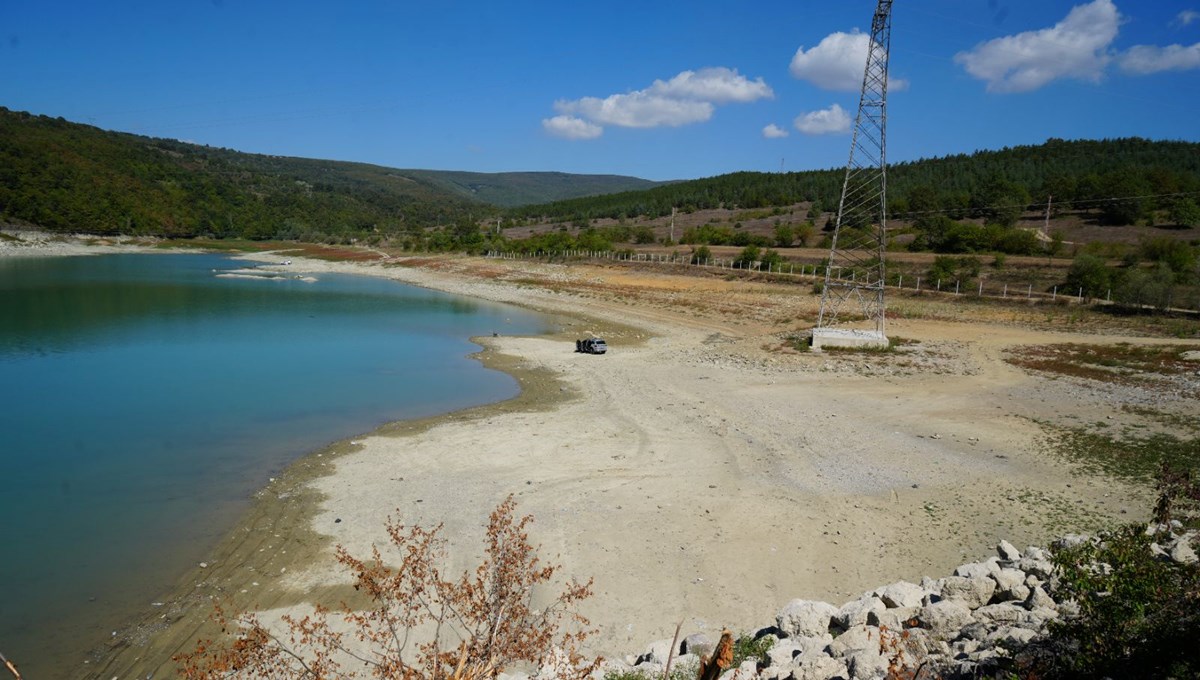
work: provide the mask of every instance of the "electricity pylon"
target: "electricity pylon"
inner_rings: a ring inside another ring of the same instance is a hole
[[[886,209],[886,104],[890,42],[892,0],[878,0],[872,23],[872,28],[855,127],[824,280],[819,318],[814,334],[814,348],[820,348],[819,336],[836,337],[840,333],[832,328],[839,322],[844,307],[851,299],[859,302],[864,317],[875,326],[873,332],[858,331],[840,334],[857,337],[859,345],[886,344],[884,292],[885,283]]]

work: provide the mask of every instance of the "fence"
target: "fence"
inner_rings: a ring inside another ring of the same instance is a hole
[[[489,251],[484,257],[511,260],[545,260],[566,259],[610,261],[617,263],[645,263],[725,270],[731,273],[757,273],[822,282],[825,276],[822,265],[785,262],[767,263],[765,270],[763,261],[744,262],[740,260],[717,258],[708,258],[702,261],[695,261],[691,254],[666,254],[580,250],[527,252]],[[1038,300],[1055,302],[1059,300],[1078,303],[1096,301],[1100,299],[1085,296],[1082,288],[1072,293],[1054,286],[1051,292],[1034,291],[1031,283],[1024,286],[1011,286],[1007,283],[988,285],[982,280],[964,292],[961,280],[932,280],[922,276],[909,277],[910,287],[904,288],[905,276],[898,275],[887,282],[885,287],[921,293],[938,293],[955,296],[970,295],[981,298]],[[1110,288],[1103,300],[1111,303],[1112,292]],[[842,280],[841,271],[834,271],[835,278]]]

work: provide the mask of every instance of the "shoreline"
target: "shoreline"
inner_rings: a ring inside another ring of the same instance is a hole
[[[149,608],[144,614],[125,621],[112,642],[93,649],[84,662],[84,677],[160,677],[160,672],[173,672],[172,655],[192,649],[198,637],[216,635],[209,619],[215,597],[236,607],[262,609],[302,602],[287,588],[251,593],[246,586],[257,586],[257,581],[246,582],[243,572],[261,573],[263,583],[280,569],[316,560],[333,542],[310,527],[323,496],[308,487],[314,480],[331,473],[328,466],[340,458],[361,449],[361,439],[369,436],[414,437],[444,422],[462,422],[510,411],[539,412],[573,396],[563,395],[556,377],[540,370],[521,367],[519,358],[499,353],[486,345],[488,338],[471,339],[484,347],[471,355],[488,368],[508,373],[521,382],[522,390],[517,396],[498,402],[414,420],[390,422],[364,434],[337,441],[307,453],[289,464],[272,482],[255,493],[248,510],[212,549],[204,567],[194,566],[180,576],[177,587],[157,600],[162,606]],[[80,670],[77,662],[69,667],[72,672]]]
[[[1075,386],[1027,374],[1002,362],[1003,349],[1021,343],[1078,341],[1089,336],[971,323],[896,321],[892,331],[928,345],[898,357],[815,356],[764,350],[779,334],[771,314],[721,312],[787,289],[767,284],[672,278],[669,274],[607,270],[602,267],[508,263],[452,258],[406,258],[407,267],[303,261],[286,270],[383,275],[410,284],[517,305],[552,314],[588,314],[578,325],[587,331],[610,319],[632,324],[606,357],[574,356],[561,338],[484,338],[483,359],[532,376],[515,399],[412,423],[397,423],[306,455],[257,496],[252,511],[225,540],[227,556],[184,576],[178,602],[149,614],[129,636],[122,635],[88,671],[94,677],[161,675],[162,658],[194,644],[194,619],[179,619],[188,606],[210,610],[210,595],[232,595],[235,603],[277,612],[313,599],[337,600],[347,591],[328,554],[334,541],[358,555],[383,538],[383,518],[400,507],[404,523],[445,523],[458,570],[473,558],[471,539],[505,493],[516,493],[521,514],[534,514],[534,542],[570,576],[597,577],[596,594],[582,610],[602,632],[590,649],[610,656],[635,653],[649,640],[667,636],[681,618],[692,633],[753,625],[794,597],[833,601],[899,578],[915,581],[989,553],[997,538],[1036,544],[1066,529],[1082,530],[1146,513],[1147,489],[1084,473],[1037,450],[1042,428],[1033,419],[1068,419],[1116,408],[1107,394],[1079,393]],[[802,308],[812,300],[792,294],[785,309]],[[525,396],[541,399],[532,411],[520,407]],[[157,631],[169,621],[176,633]]]
[[[309,524],[318,511],[323,496],[308,487],[315,480],[330,473],[328,465],[361,448],[360,440],[371,436],[414,437],[443,423],[474,421],[498,414],[544,412],[577,398],[551,371],[523,365],[522,358],[496,347],[494,337],[469,337],[481,349],[468,355],[489,369],[505,372],[520,383],[518,395],[501,401],[417,419],[385,423],[371,431],[337,441],[308,452],[291,463],[265,487],[255,493],[249,507],[209,553],[213,556],[182,574],[176,588],[160,596],[144,613],[125,619],[111,640],[92,649],[83,662],[84,677],[140,677],[172,671],[171,655],[192,649],[198,637],[216,634],[208,619],[215,597],[236,607],[259,609],[297,604],[306,600],[285,588],[257,599],[240,573],[243,569],[268,574],[280,564],[291,565],[310,563],[332,545],[331,539],[312,530]],[[522,304],[543,314],[574,319],[571,324],[623,335],[639,335],[621,324]],[[354,266],[332,268],[335,273],[379,277],[457,295],[467,295],[450,287],[440,287]],[[50,257],[110,254],[93,246],[79,245],[56,252],[36,254]],[[275,260],[271,253],[233,256],[238,259],[271,265]],[[163,253],[143,247],[128,246],[119,252]],[[79,663],[58,664],[66,672],[79,672]],[[565,331],[548,335],[567,343]],[[517,304],[507,300],[475,295],[490,301]],[[283,273],[304,268],[271,269]],[[264,548],[287,558],[262,553]],[[304,260],[310,267],[318,261]],[[332,270],[317,266],[324,274]]]

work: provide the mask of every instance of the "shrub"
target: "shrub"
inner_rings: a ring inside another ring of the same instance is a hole
[[[242,678],[372,678],[414,680],[468,679],[490,677],[517,663],[554,663],[557,677],[584,679],[597,667],[599,659],[585,662],[575,648],[591,631],[561,632],[563,622],[584,628],[588,622],[572,610],[577,602],[591,595],[591,583],[569,582],[554,601],[536,611],[531,606],[532,591],[551,581],[559,566],[541,564],[525,530],[533,517],[514,518],[515,502],[511,495],[490,514],[484,560],[474,571],[446,579],[441,566],[446,556],[446,542],[440,535],[441,526],[428,530],[386,521],[386,531],[401,557],[396,569],[386,567],[377,547],[367,562],[351,556],[339,545],[336,558],[354,574],[354,588],[371,599],[371,608],[357,612],[344,605],[338,616],[345,626],[331,622],[331,611],[318,606],[313,614],[301,618],[282,616],[284,631],[278,635],[263,625],[254,613],[228,617],[218,605],[214,616],[224,629],[241,628],[235,639],[200,641],[192,652],[176,656],[181,676],[189,679]],[[450,637],[461,640],[457,646],[447,646]]]
[[[1071,292],[1082,289],[1083,293],[1089,297],[1103,297],[1111,287],[1113,279],[1112,272],[1103,259],[1090,254],[1080,254],[1073,261],[1066,278],[1066,291]]]
[[[1200,649],[1194,642],[1200,634],[1200,566],[1161,559],[1153,554],[1151,544],[1163,535],[1149,533],[1143,524],[1131,524],[1101,535],[1099,540],[1056,551],[1055,562],[1060,572],[1056,600],[1075,599],[1080,613],[1050,624],[1050,636],[1025,652],[1022,664],[1030,677],[1119,678],[1200,677]],[[1200,488],[1189,473],[1179,473],[1164,465],[1159,480],[1160,499],[1156,511],[1156,520],[1170,519],[1173,514],[1194,523],[1196,503],[1200,501]]]

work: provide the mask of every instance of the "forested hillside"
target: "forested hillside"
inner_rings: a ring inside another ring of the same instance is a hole
[[[190,237],[194,236],[296,239],[307,240],[381,238],[437,225],[471,223],[497,212],[494,205],[511,205],[655,184],[638,178],[552,173],[469,173],[394,169],[365,164],[261,155],[115,132],[0,108],[0,222],[27,224],[50,230]]]
[[[502,207],[509,207],[567,199],[582,196],[591,196],[618,192],[649,189],[662,183],[632,177],[615,175],[585,175],[556,172],[525,172],[483,173],[456,171],[402,170],[404,174],[415,179],[424,179],[437,187],[458,195]]]
[[[1003,222],[1014,220],[1020,212],[1053,196],[1054,209],[1096,209],[1105,223],[1130,224],[1146,217],[1152,210],[1173,208],[1180,200],[1195,199],[1200,191],[1200,143],[1131,139],[1068,141],[1053,139],[1039,146],[1024,146],[895,164],[888,168],[889,211],[895,218],[942,212],[954,219],[977,217]],[[736,173],[663,186],[648,190],[569,200],[513,209],[509,214],[516,219],[578,220],[642,216],[657,217],[669,214],[673,207],[685,212],[719,207],[747,209],[815,202],[826,211],[835,211],[844,174],[841,169],[787,173]]]

